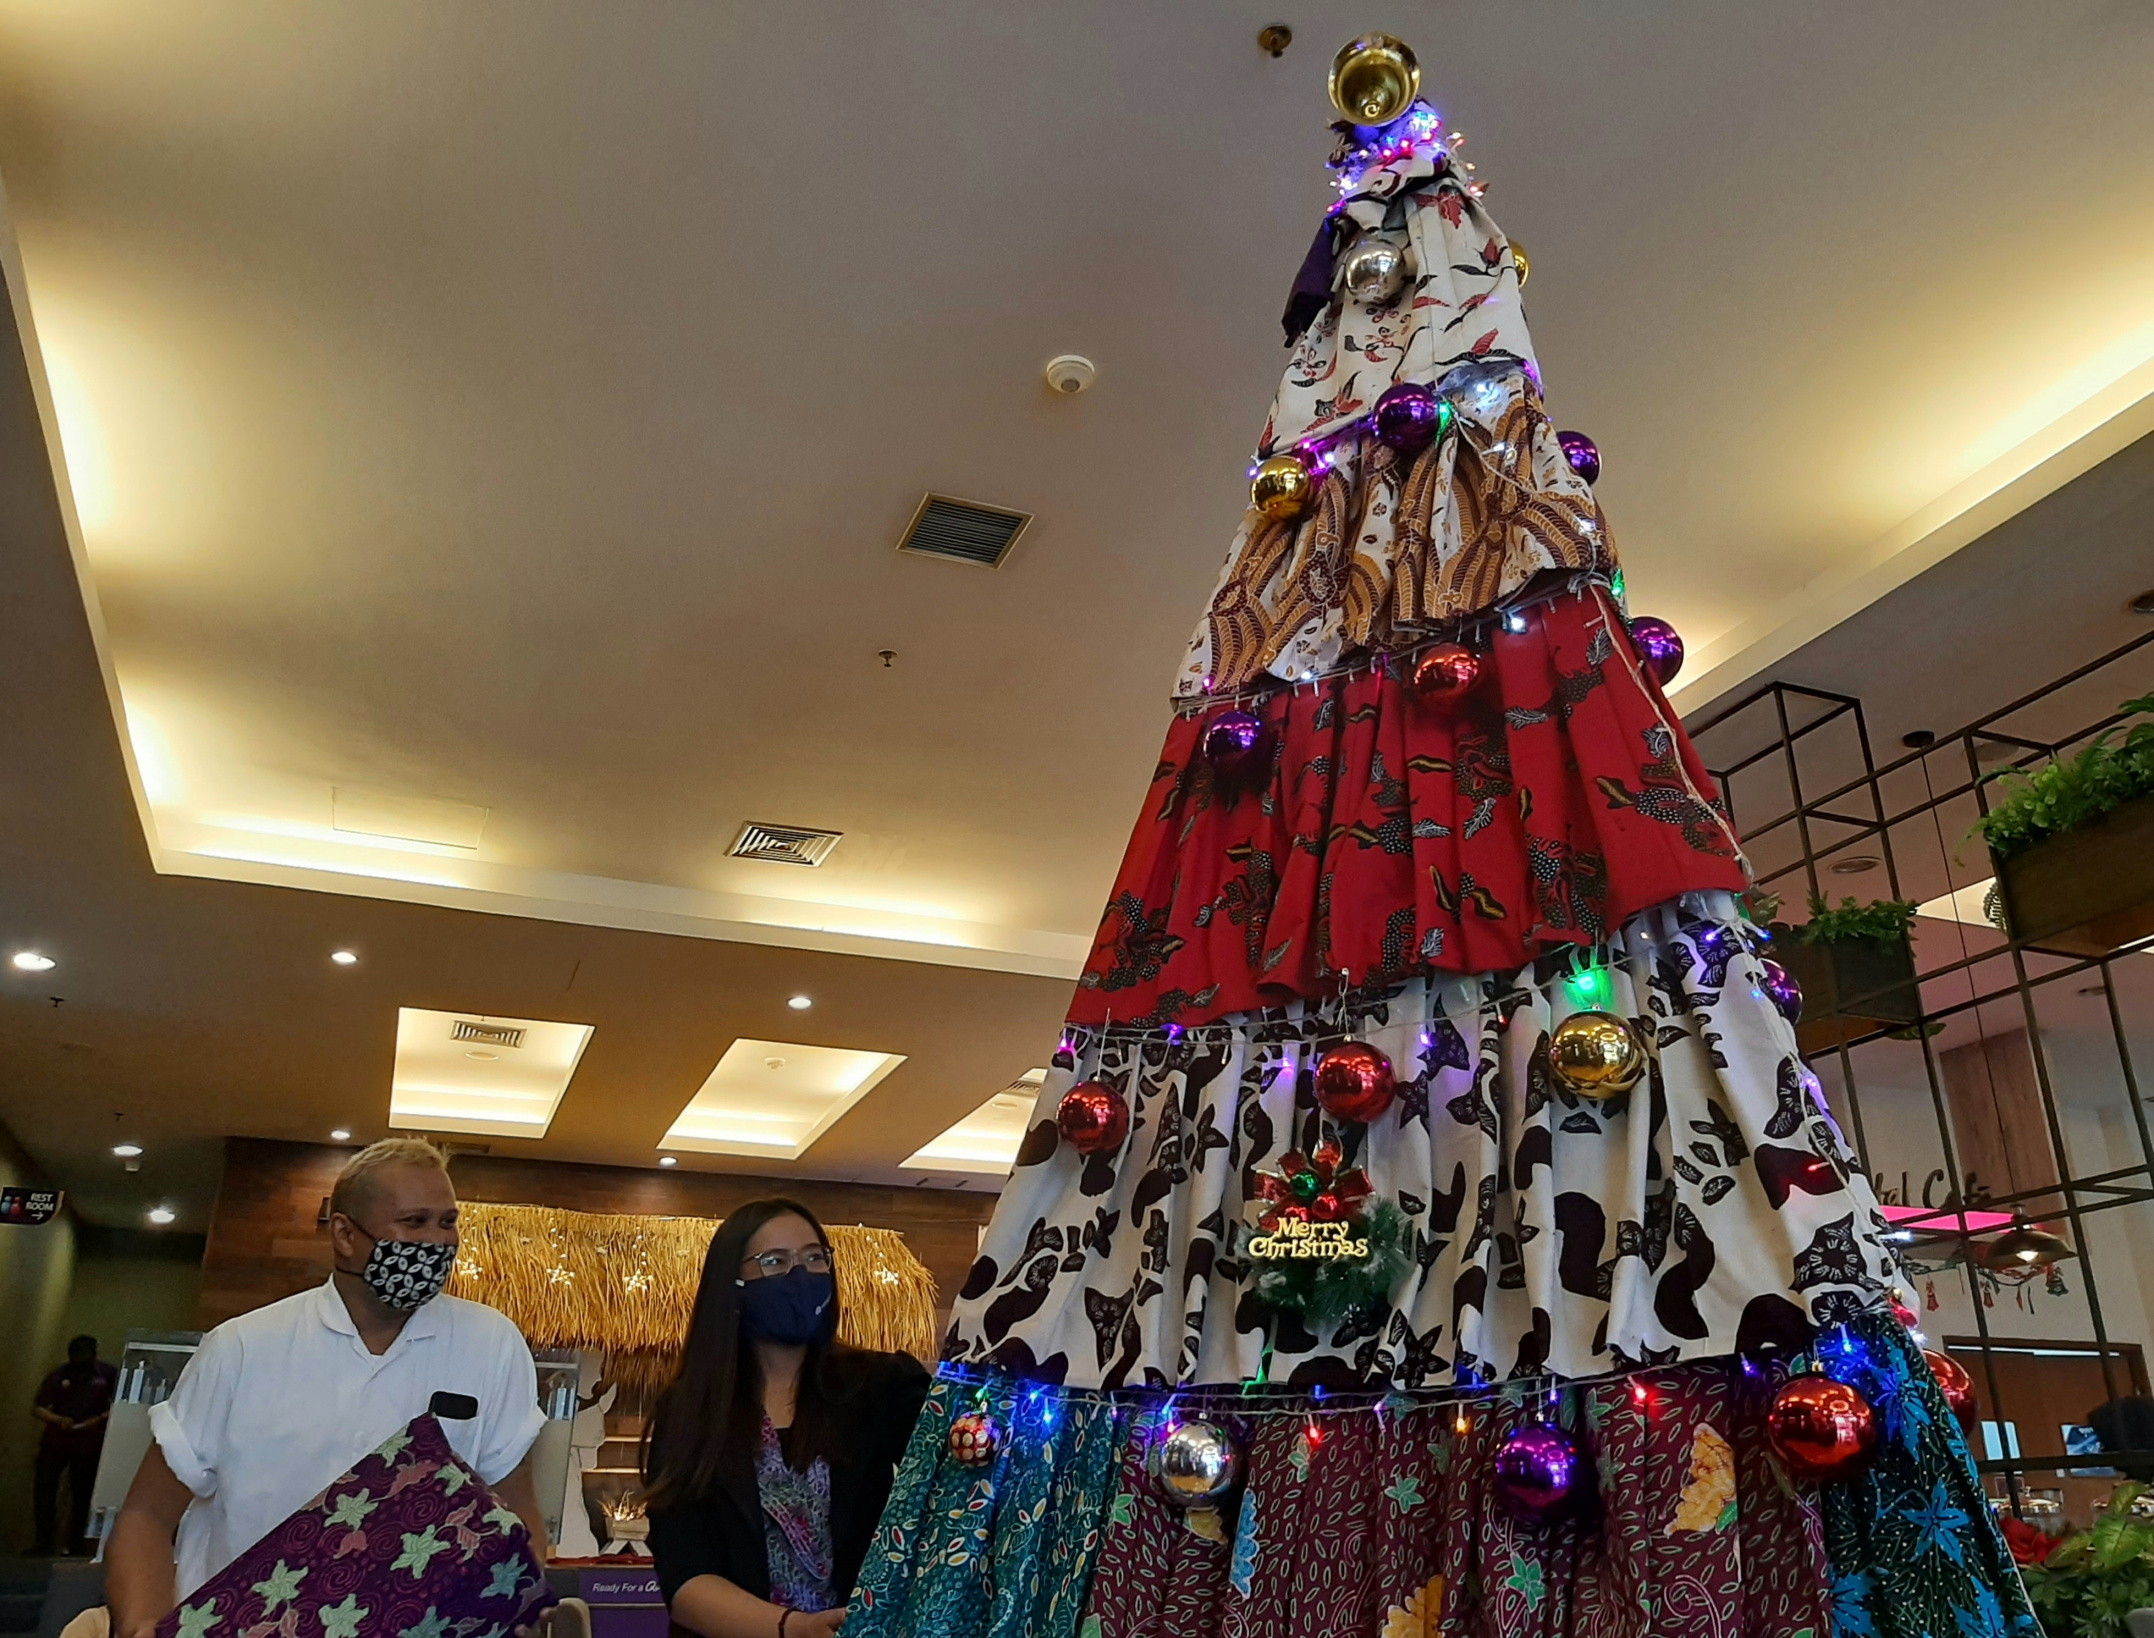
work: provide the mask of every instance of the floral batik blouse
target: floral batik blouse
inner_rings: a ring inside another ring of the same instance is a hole
[[[778,1429],[764,1416],[755,1474],[764,1518],[765,1543],[772,1601],[793,1610],[820,1611],[835,1605],[830,1478],[827,1461],[818,1457],[802,1471],[787,1464]]]

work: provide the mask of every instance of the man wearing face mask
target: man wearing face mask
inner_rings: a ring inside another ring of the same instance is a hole
[[[475,1401],[477,1415],[440,1422],[454,1450],[523,1518],[543,1559],[546,1534],[526,1458],[542,1422],[531,1350],[509,1320],[485,1305],[441,1295],[457,1254],[457,1202],[441,1152],[420,1140],[397,1138],[371,1145],[346,1164],[331,1193],[329,1227],[335,1269],[325,1284],[229,1321],[207,1334],[169,1399],[151,1410],[152,1443],[116,1521],[107,1550],[107,1588],[114,1638],[144,1638],[174,1606],[431,1405],[437,1392]]]

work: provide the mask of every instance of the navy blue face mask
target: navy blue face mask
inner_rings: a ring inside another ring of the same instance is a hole
[[[834,1275],[796,1268],[783,1275],[740,1282],[742,1324],[749,1336],[783,1345],[801,1346],[816,1338],[836,1293]]]

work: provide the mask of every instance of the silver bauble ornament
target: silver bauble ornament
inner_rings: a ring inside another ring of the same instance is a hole
[[[1361,240],[1347,250],[1341,260],[1339,287],[1348,298],[1367,305],[1378,305],[1391,301],[1403,291],[1414,271],[1412,254],[1408,246],[1371,238]]]
[[[1235,1485],[1241,1469],[1242,1454],[1227,1431],[1212,1422],[1197,1419],[1175,1422],[1159,1434],[1148,1455],[1148,1474],[1155,1488],[1167,1502],[1189,1509],[1216,1504]]]

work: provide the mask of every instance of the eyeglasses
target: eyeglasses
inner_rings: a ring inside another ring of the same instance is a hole
[[[776,1249],[744,1258],[742,1265],[744,1271],[751,1266],[758,1271],[758,1277],[781,1277],[797,1267],[816,1274],[826,1274],[832,1271],[832,1258],[828,1246],[815,1245],[796,1253],[785,1249]]]

